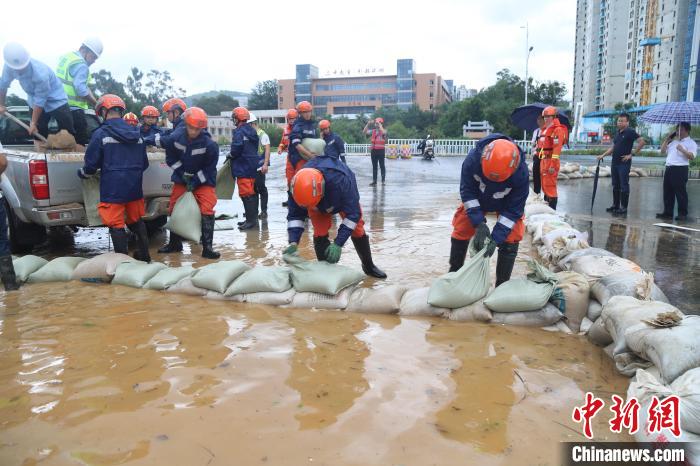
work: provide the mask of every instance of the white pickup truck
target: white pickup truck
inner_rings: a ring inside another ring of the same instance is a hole
[[[48,228],[69,226],[74,227],[88,227],[88,222],[83,203],[82,183],[76,171],[83,166],[84,153],[80,152],[51,151],[37,152],[34,145],[7,145],[3,143],[4,147],[2,151],[7,155],[8,166],[0,181],[0,187],[8,216],[9,234],[12,252],[17,253],[29,253],[34,246],[45,241]],[[172,170],[166,165],[164,152],[148,152],[150,167],[144,172],[143,189],[146,202],[146,214],[144,219],[150,232],[156,230],[165,223],[172,184],[170,180]],[[9,127],[7,120],[0,116],[0,129]]]

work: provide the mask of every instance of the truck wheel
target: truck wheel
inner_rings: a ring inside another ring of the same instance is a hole
[[[18,254],[27,254],[31,252],[34,246],[44,242],[46,239],[46,228],[42,226],[23,222],[17,218],[6,199],[3,200],[7,215],[8,231],[11,252]]]
[[[145,222],[145,224],[147,229],[147,233],[149,238],[156,236],[160,232],[167,221],[167,216],[162,216]]]

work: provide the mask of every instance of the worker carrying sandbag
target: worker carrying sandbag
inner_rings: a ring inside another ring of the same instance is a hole
[[[183,115],[187,108],[186,102],[179,98],[171,98],[164,103],[162,108],[168,121],[172,124],[172,128],[163,130],[162,134],[166,135],[176,130],[183,121]]]
[[[255,189],[255,182],[259,159],[259,138],[257,132],[248,122],[250,115],[249,111],[243,107],[236,107],[232,113],[235,127],[233,131],[231,149],[228,157],[231,161],[232,176],[236,179],[239,195],[243,204],[245,213],[245,222],[238,227],[241,231],[258,227],[258,194]]]
[[[304,222],[308,215],[314,227],[314,247],[318,261],[338,263],[343,246],[350,236],[361,261],[364,273],[377,278],[386,278],[386,274],[373,264],[370,247],[369,238],[365,232],[358,189],[354,174],[344,163],[337,159],[322,155],[312,159],[292,178],[291,189],[292,195],[289,201],[288,212],[288,235],[290,246],[285,250],[285,254],[294,254],[305,229]],[[332,218],[338,212],[343,219],[333,243],[329,241],[328,233],[331,226]]]
[[[85,179],[90,178],[100,170],[100,201],[97,208],[102,221],[109,229],[115,252],[128,254],[128,236],[125,225],[137,236],[138,250],[133,256],[138,260],[150,262],[148,237],[145,224],[142,219],[145,214],[145,208],[143,190],[143,173],[149,166],[146,148],[138,128],[129,124],[122,118],[126,105],[120,97],[112,94],[106,94],[99,98],[95,107],[95,113],[103,119],[104,124],[94,131],[85,153],[84,167],[78,170],[78,177]]]
[[[326,143],[324,150],[324,155],[340,160],[344,163],[346,162],[345,155],[345,142],[340,136],[331,130],[331,125],[330,121],[324,119],[319,122],[319,128],[323,139]]]
[[[544,109],[542,113],[545,123],[545,129],[541,131],[540,142],[538,146],[538,156],[540,160],[540,171],[542,188],[546,201],[552,209],[556,209],[558,197],[557,188],[557,183],[560,166],[560,157],[563,146],[567,143],[568,137],[568,130],[566,126],[560,123],[558,116],[558,108],[549,106]]]
[[[529,192],[529,176],[525,158],[519,147],[509,137],[496,133],[478,141],[474,149],[469,152],[462,165],[460,192],[462,203],[454,215],[452,223],[454,227],[451,240],[450,271],[458,271],[464,263],[470,239],[474,238],[476,250],[481,250],[485,245],[488,249],[486,255],[491,256],[498,245],[499,251],[496,272],[496,286],[510,279],[520,242],[524,233],[523,212]],[[495,212],[499,214],[497,222],[491,233],[486,223],[485,212]]]
[[[185,124],[179,124],[170,134],[156,134],[145,139],[146,143],[166,149],[166,163],[174,170],[170,180],[174,183],[169,204],[170,215],[178,199],[187,191],[192,191],[202,215],[201,226],[202,257],[210,259],[218,259],[221,255],[213,250],[214,208],[217,201],[215,188],[216,184],[216,167],[219,156],[219,147],[207,131],[208,119],[206,112],[199,107],[192,107],[184,111],[182,118]],[[168,244],[157,251],[162,254],[182,251],[182,238],[171,230]]]

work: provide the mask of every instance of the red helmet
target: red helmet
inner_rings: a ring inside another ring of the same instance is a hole
[[[541,116],[545,117],[549,116],[556,117],[558,113],[558,109],[556,107],[552,106],[547,106],[543,111]]]
[[[158,118],[160,116],[160,112],[158,111],[156,107],[148,105],[148,106],[143,107],[141,114],[142,117],[154,117]]]
[[[233,110],[233,116],[235,120],[240,121],[246,121],[250,119],[250,112],[244,107],[239,107],[241,106],[237,107]]]
[[[126,123],[132,126],[138,126],[139,121],[137,115],[131,112],[127,112],[123,117]]]
[[[287,119],[294,119],[298,118],[298,113],[296,109],[292,108],[293,109],[289,109],[286,116]]]
[[[487,178],[494,182],[502,182],[508,179],[518,168],[520,161],[520,149],[512,142],[505,139],[497,139],[488,144],[483,150],[481,158],[482,171]]]
[[[383,124],[384,122],[383,118],[379,117],[375,119],[375,122],[378,123]]]
[[[166,101],[163,105],[163,111],[166,112],[175,111],[173,110],[180,109],[183,113],[187,109],[187,105],[182,99],[178,98],[171,98]]]
[[[185,124],[191,127],[202,129],[206,129],[208,125],[208,118],[206,112],[202,109],[198,107],[191,107],[184,111],[183,117]]]
[[[95,106],[95,111],[97,115],[100,115],[101,110],[104,109],[108,111],[113,108],[118,107],[125,111],[126,106],[123,100],[119,96],[112,94],[105,94],[99,98]]]
[[[301,207],[313,207],[317,205],[323,197],[324,193],[325,182],[322,173],[318,170],[314,168],[304,168],[296,173],[291,182],[291,190],[294,201]]]
[[[312,106],[310,102],[306,101],[302,101],[297,104],[296,109],[300,112],[308,112],[312,111]]]
[[[326,119],[319,121],[319,127],[322,131],[323,130],[327,128],[330,128],[331,124],[329,120],[324,120]]]

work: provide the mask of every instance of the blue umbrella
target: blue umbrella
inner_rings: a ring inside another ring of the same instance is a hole
[[[519,128],[528,131],[533,131],[538,128],[537,121],[537,117],[541,115],[544,108],[548,107],[550,105],[538,102],[536,103],[530,104],[518,107],[511,114],[511,120],[514,125]],[[568,116],[560,111],[558,118],[560,122],[570,128],[571,128]]]
[[[696,125],[700,124],[700,102],[669,102],[655,105],[641,116],[640,120],[649,123],[672,124],[677,124],[682,122],[686,122],[692,125]]]

